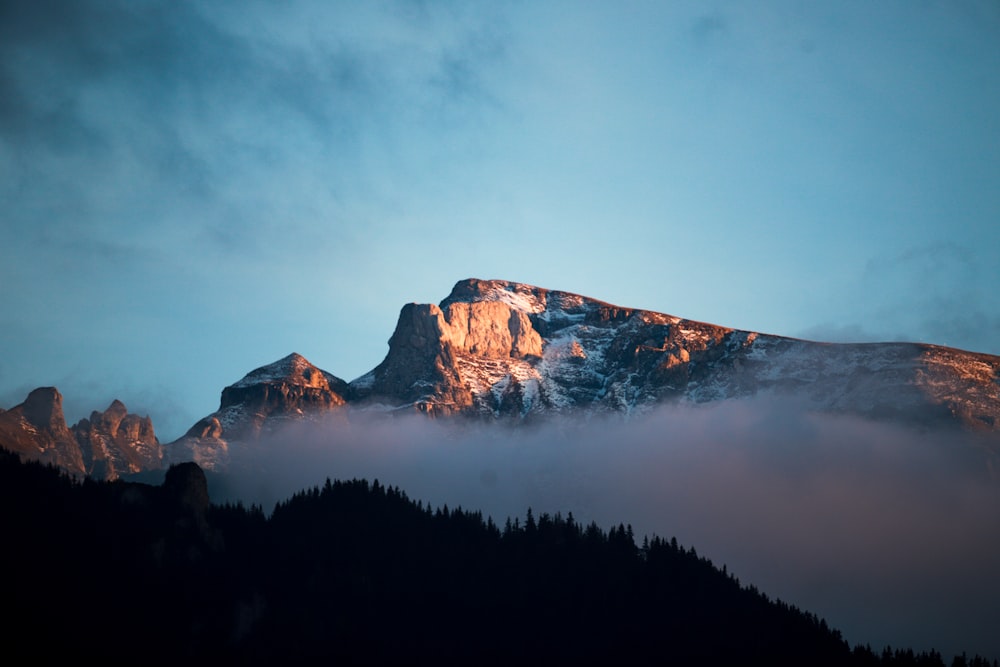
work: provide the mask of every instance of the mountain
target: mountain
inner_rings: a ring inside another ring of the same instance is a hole
[[[81,475],[86,474],[81,448],[66,424],[62,406],[63,397],[55,387],[39,387],[29,393],[24,402],[0,414],[0,445],[26,458],[53,465],[70,473]]]
[[[74,470],[111,477],[123,471],[191,460],[210,470],[225,470],[235,457],[250,463],[264,436],[290,423],[331,418],[348,419],[357,412],[388,415],[418,412],[434,417],[529,423],[560,414],[635,416],[665,403],[704,403],[753,397],[776,397],[805,409],[895,422],[926,430],[971,431],[984,435],[994,458],[1000,446],[1000,357],[933,345],[902,342],[842,344],[816,342],[724,327],[657,312],[619,306],[577,294],[502,280],[462,279],[440,304],[407,304],[402,307],[385,359],[373,370],[348,383],[295,353],[251,372],[222,391],[219,409],[195,423],[182,438],[158,448],[149,423],[119,418],[124,406],[114,404],[102,415],[95,413],[67,435],[55,389],[39,389],[24,404],[0,415],[0,436],[22,451]]]
[[[237,382],[223,389],[219,409],[198,421],[184,436],[166,447],[170,462],[194,461],[210,470],[225,469],[231,462],[229,442],[240,442],[246,448],[291,421],[314,419],[346,405],[350,389],[345,381],[316,367],[298,353],[292,353],[281,360],[253,370]]]
[[[83,419],[71,429],[80,447],[87,474],[98,479],[115,479],[123,474],[130,474],[160,467],[162,460],[162,449],[154,431],[152,421],[148,415],[143,417],[129,413],[121,401],[115,399],[104,412],[93,411],[89,419]]]
[[[0,412],[0,445],[26,458],[52,464],[71,474],[113,480],[124,474],[159,468],[162,460],[162,448],[155,435],[151,418],[129,414],[124,404],[115,399],[105,412],[94,411],[89,419],[83,419],[71,428],[67,426],[62,407],[63,397],[55,387],[41,387],[31,391],[25,401],[9,410]]]
[[[914,343],[831,344],[726,328],[651,311],[621,307],[576,294],[505,281],[469,279],[459,282],[441,304],[410,304],[403,307],[384,362],[348,385],[358,406],[419,410],[438,415],[458,414],[527,418],[571,410],[592,413],[633,413],[664,402],[706,402],[765,395],[794,397],[813,409],[901,421],[926,426],[953,426],[996,433],[1000,427],[1000,357]]]

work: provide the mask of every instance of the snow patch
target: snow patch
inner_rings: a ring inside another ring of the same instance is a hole
[[[315,368],[304,358],[294,353],[269,365],[253,370],[232,386],[236,388],[244,388],[268,383],[287,381],[293,378],[301,378],[305,370]]]
[[[352,388],[361,389],[370,389],[373,385],[375,381],[375,376],[374,371],[369,371],[369,372],[357,378],[349,383]]]
[[[474,298],[474,301],[497,301],[505,304],[514,309],[524,312],[537,314],[547,310],[545,305],[531,290],[518,289],[519,285],[512,285],[506,288],[498,286],[493,286],[484,290]]]

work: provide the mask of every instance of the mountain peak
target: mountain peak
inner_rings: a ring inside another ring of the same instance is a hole
[[[117,417],[120,421],[128,413],[127,409],[123,402],[115,398],[104,413],[107,415]]]
[[[300,354],[294,352],[279,360],[253,370],[237,382],[222,389],[219,410],[197,422],[182,438],[170,444],[171,456],[167,461],[174,463],[192,460],[209,469],[226,468],[230,459],[228,440],[251,441],[258,439],[262,432],[267,432],[285,422],[306,417],[317,417],[345,405],[349,389],[345,381],[315,366]]]
[[[263,384],[283,383],[313,387],[325,387],[329,385],[329,378],[327,374],[311,363],[300,354],[294,352],[279,360],[253,370],[231,386],[235,388],[245,388]]]
[[[85,474],[80,448],[65,422],[62,404],[63,397],[56,387],[38,387],[29,393],[25,401],[0,415],[0,442],[4,447],[21,455],[55,465],[73,474]]]
[[[26,420],[34,426],[42,428],[65,428],[62,404],[62,396],[55,387],[39,387],[30,392],[23,404],[23,413]]]

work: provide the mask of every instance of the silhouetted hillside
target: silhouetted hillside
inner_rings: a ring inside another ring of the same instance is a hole
[[[5,543],[0,555],[8,613],[4,634],[5,650],[41,661],[70,658],[134,664],[219,661],[276,665],[317,660],[342,664],[595,664],[946,665],[940,654],[851,647],[820,618],[769,597],[675,541],[654,537],[637,544],[630,527],[621,524],[607,531],[560,516],[527,514],[500,527],[474,510],[431,508],[408,498],[402,490],[360,480],[330,482],[295,494],[267,516],[260,507],[210,504],[204,472],[192,463],[171,467],[162,485],[72,479],[49,465],[21,462],[16,455],[0,451],[0,493]],[[988,664],[977,657],[964,664]]]

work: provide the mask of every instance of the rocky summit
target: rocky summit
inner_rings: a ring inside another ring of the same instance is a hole
[[[142,417],[129,413],[121,401],[115,399],[104,412],[92,412],[90,418],[81,420],[71,429],[81,449],[85,467],[89,475],[103,479],[114,479],[123,474],[133,473],[159,468],[162,460],[162,451],[149,415]]]
[[[67,430],[61,416],[61,400],[54,388],[36,390],[25,403],[0,414],[0,444],[71,469],[111,476],[121,471],[193,460],[208,470],[227,469],[235,457],[247,462],[270,435],[288,423],[347,417],[357,412],[388,415],[419,412],[433,417],[528,423],[563,414],[634,416],[663,404],[697,404],[754,397],[790,398],[805,409],[896,422],[924,429],[974,431],[984,435],[992,451],[1000,440],[1000,357],[932,345],[901,342],[845,344],[823,343],[722,327],[662,313],[619,306],[576,294],[502,280],[461,280],[440,304],[404,304],[384,360],[368,373],[348,383],[295,354],[256,369],[222,391],[219,409],[195,423],[183,437],[160,448],[147,421],[125,418],[120,402]]]
[[[73,475],[112,480],[126,474],[159,468],[162,461],[162,447],[155,435],[151,419],[128,413],[124,404],[115,399],[105,412],[92,412],[90,419],[83,419],[72,427],[67,427],[62,406],[62,395],[55,387],[42,387],[32,391],[23,403],[0,413],[0,445],[26,458],[51,464]]]
[[[194,461],[208,470],[225,469],[231,462],[230,442],[238,442],[247,447],[289,422],[317,418],[345,405],[349,387],[345,381],[316,367],[301,355],[293,353],[284,358],[252,371],[235,383],[223,389],[219,409],[198,421],[184,436],[166,447],[169,462]]]
[[[969,429],[996,431],[1000,426],[1000,357],[923,344],[899,343],[830,344],[737,330],[650,311],[621,307],[576,294],[505,281],[469,279],[459,282],[441,304],[410,304],[403,307],[384,362],[348,386],[354,403],[361,406],[419,410],[427,413],[527,418],[568,411],[629,414],[666,402],[698,403],[763,395],[794,397],[814,409],[931,426],[957,425]]]

